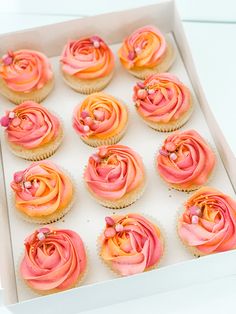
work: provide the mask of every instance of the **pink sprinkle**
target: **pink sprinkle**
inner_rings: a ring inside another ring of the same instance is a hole
[[[97,154],[93,154],[91,157],[95,162],[99,163],[101,160],[101,159]]]
[[[191,219],[192,223],[193,224],[197,224],[199,221],[199,217],[195,215],[191,217],[193,218]]]
[[[106,224],[109,226],[113,226],[115,223],[112,217],[108,216],[106,217],[105,218]]]
[[[27,189],[32,187],[32,185],[30,181],[25,181],[24,183],[24,187]]]
[[[154,94],[155,92],[155,90],[153,89],[149,89],[148,92],[148,94]]]
[[[6,127],[8,127],[10,121],[8,116],[3,116],[5,117],[2,117],[0,121],[1,125],[1,126]]]
[[[137,97],[140,99],[145,99],[148,95],[147,91],[144,89],[139,89],[137,93]]]
[[[128,55],[128,59],[132,61],[135,59],[136,55],[137,54],[133,51],[130,51]]]
[[[170,155],[170,159],[174,161],[175,160],[177,159],[177,155],[175,153],[171,153]]]
[[[142,89],[146,88],[145,87],[145,84],[142,82],[137,82],[137,86],[141,88]]]
[[[201,209],[195,205],[189,208],[189,210],[191,215],[194,215],[199,216],[201,213]]]
[[[81,114],[81,118],[84,119],[89,116],[89,114],[86,110],[82,110]]]
[[[50,229],[45,227],[38,229],[39,234],[40,233],[42,233],[46,234],[50,232]]]
[[[40,231],[37,235],[38,240],[41,241],[45,239],[45,234],[41,232]]]
[[[5,65],[10,65],[12,63],[13,59],[11,56],[7,55],[3,57],[2,60]]]
[[[115,228],[116,232],[122,232],[124,228],[123,225],[120,224],[116,224]]]
[[[90,131],[90,127],[88,125],[84,125],[83,129],[84,129],[85,132],[89,132]]]
[[[165,149],[170,152],[174,152],[176,149],[176,145],[172,142],[167,142],[165,145]]]
[[[12,119],[15,117],[15,113],[12,111],[10,111],[8,115],[9,118]]]
[[[104,147],[100,147],[98,153],[99,156],[103,158],[104,157],[105,157],[107,153],[107,149],[104,145]]]
[[[99,48],[100,46],[100,42],[98,41],[93,41],[93,44],[95,48]]]
[[[136,53],[139,54],[141,53],[142,49],[140,47],[136,47],[135,50]]]
[[[20,172],[16,172],[14,175],[14,179],[13,177],[15,183],[19,183],[23,180],[24,172],[22,171],[18,171]]]
[[[116,234],[116,230],[112,227],[108,227],[110,228],[107,228],[104,232],[105,237],[107,238],[111,238],[115,236]]]
[[[168,152],[162,149],[160,149],[159,152],[161,155],[166,157],[170,154]]]
[[[17,117],[15,118],[11,121],[11,124],[15,127],[19,126],[21,123],[21,119]]]
[[[98,36],[95,35],[91,37],[91,41],[93,42],[96,41],[100,42],[101,40],[102,39]]]

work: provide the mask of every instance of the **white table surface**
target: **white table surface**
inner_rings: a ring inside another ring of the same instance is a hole
[[[210,105],[220,126],[236,156],[236,125],[235,121],[236,107],[234,99],[236,64],[235,60],[236,52],[236,0],[176,0],[177,3],[201,82]],[[99,0],[99,5],[97,0],[68,0],[59,5],[57,0],[46,1],[16,0],[0,0],[0,33],[5,33],[73,19],[77,17],[130,8],[157,2],[157,0],[123,0],[117,1]],[[232,305],[235,298],[235,292],[236,278],[223,279],[216,283],[211,283],[165,294],[153,296],[130,302],[123,303],[115,307],[95,310],[90,314],[128,312],[135,309],[135,313],[142,313],[148,309],[148,313],[155,313],[159,309],[161,313],[196,313],[200,311],[204,313],[222,313],[222,309],[232,310]]]

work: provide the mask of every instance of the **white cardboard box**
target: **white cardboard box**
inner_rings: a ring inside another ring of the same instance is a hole
[[[59,222],[57,226],[76,230],[77,216],[79,232],[89,249],[90,262],[89,266],[90,272],[84,285],[72,290],[44,297],[35,298],[31,291],[26,289],[15,274],[15,270],[23,248],[23,239],[38,226],[21,221],[14,213],[10,199],[10,193],[9,184],[13,171],[25,168],[29,163],[12,156],[6,148],[6,143],[2,140],[2,162],[5,174],[6,192],[1,188],[1,227],[0,231],[1,259],[1,283],[4,290],[5,303],[21,302],[9,307],[17,313],[28,313],[33,307],[34,313],[64,313],[66,307],[72,312],[87,310],[127,300],[172,290],[236,273],[235,265],[236,257],[235,251],[213,255],[196,260],[183,248],[174,231],[176,211],[188,196],[176,191],[168,192],[168,188],[162,183],[154,172],[152,162],[155,152],[167,134],[159,134],[148,128],[139,121],[136,115],[130,109],[130,129],[121,144],[131,144],[143,157],[152,183],[142,199],[124,211],[139,211],[153,215],[157,215],[167,233],[167,254],[160,269],[125,278],[114,279],[114,275],[101,264],[97,256],[94,233],[90,238],[85,227],[89,216],[91,224],[86,226],[98,233],[103,227],[103,218],[113,212],[102,208],[95,204],[89,197],[83,198],[86,193],[83,189],[80,176],[76,177],[80,193],[81,214],[74,210],[65,217],[65,223]],[[115,51],[124,37],[138,27],[148,24],[157,25],[163,32],[172,33],[179,52],[177,61],[170,71],[178,75],[192,90],[196,107],[195,113],[184,129],[195,128],[214,146],[214,142],[209,132],[208,125],[215,140],[219,145],[221,157],[224,161],[231,157],[228,150],[220,145],[222,136],[205,99],[194,66],[179,17],[173,1],[165,1],[158,4],[141,8],[76,20],[5,35],[1,36],[0,55],[9,49],[32,48],[42,51],[51,58],[55,72],[58,72],[58,56],[67,39],[85,35],[99,34],[111,45]],[[58,74],[55,91],[45,100],[44,105],[56,112],[59,107],[60,113],[66,121],[66,133],[65,142],[60,150],[52,159],[66,168],[70,165],[70,171],[76,174],[83,165],[76,165],[80,153],[82,155],[81,160],[83,164],[94,149],[85,146],[76,136],[70,126],[68,115],[72,113],[74,106],[85,97],[77,94],[64,85]],[[131,107],[131,89],[136,80],[126,73],[117,62],[117,68],[116,75],[106,91],[125,100]],[[228,194],[234,195],[233,188],[217,152],[218,165],[211,183],[216,187]],[[158,191],[160,195],[156,201],[157,209],[153,209],[153,205],[147,201]],[[1,114],[13,105],[1,98],[2,105]],[[136,138],[136,130],[145,136],[145,144]],[[151,144],[153,147],[152,156],[146,150]],[[75,157],[72,164],[70,155],[65,152],[72,152]],[[1,171],[0,182],[4,185]],[[206,117],[208,126],[205,121],[202,111]],[[160,211],[167,206],[168,210]],[[83,214],[82,209],[88,210]]]

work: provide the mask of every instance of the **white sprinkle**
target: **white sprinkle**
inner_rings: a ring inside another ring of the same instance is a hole
[[[85,132],[86,132],[90,131],[90,127],[87,125],[86,124],[83,128]]]
[[[28,189],[29,187],[30,189],[32,185],[30,181],[25,181],[24,183],[24,187]]]
[[[93,44],[95,48],[99,48],[100,46],[100,45],[99,41],[95,40],[93,43]]]
[[[40,232],[37,234],[37,238],[41,241],[45,239],[45,237],[44,233]]]
[[[15,113],[12,111],[10,111],[9,114],[9,118],[13,119],[15,117]]]

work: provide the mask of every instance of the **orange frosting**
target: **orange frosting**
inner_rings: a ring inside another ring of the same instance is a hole
[[[157,157],[157,168],[161,176],[164,180],[172,185],[176,185],[182,188],[188,188],[194,186],[200,186],[205,184],[215,165],[215,156],[213,152],[201,136],[195,130],[182,131],[184,132],[177,131],[168,136],[161,148]]]
[[[10,89],[17,92],[23,92],[25,93],[40,89],[50,80],[53,78],[53,74],[51,66],[47,57],[43,54],[37,51],[24,49],[12,52],[10,51],[0,59],[0,77],[4,80],[8,87]]]
[[[123,215],[116,215],[105,218],[106,222],[106,227],[100,238],[101,246],[101,256],[105,261],[110,263],[113,270],[124,276],[140,273],[156,265],[160,260],[163,254],[164,249],[163,240],[162,242],[160,231],[157,226],[150,222],[149,220],[138,214],[127,214]]]
[[[56,165],[49,161],[41,161],[34,163],[23,171],[18,172],[14,174],[14,179],[11,183],[11,187],[15,193],[15,207],[21,212],[31,217],[45,217],[67,207],[72,200],[73,188],[72,183],[68,176]]]
[[[236,202],[229,196],[211,187],[203,187],[192,195],[185,204],[185,209],[179,220],[178,231],[180,238],[189,246],[197,249],[201,254],[210,254],[230,250],[236,248]]]
[[[130,69],[134,69],[151,68],[161,63],[166,53],[167,46],[165,38],[162,34],[156,27],[152,26],[146,26],[138,29],[125,39],[121,47],[118,52],[119,57],[121,62],[125,68]]]
[[[103,93],[95,93],[85,98],[81,105],[77,106],[74,111],[73,118],[73,126],[76,131],[83,137],[87,138],[94,137],[102,139],[118,134],[121,132],[127,123],[128,117],[127,111],[125,107],[117,100],[113,96],[107,95]]]
[[[39,291],[46,292],[50,290],[61,291],[73,287],[78,281],[86,268],[87,261],[85,249],[82,241],[79,235],[75,232],[71,230],[53,230],[47,227],[39,229],[25,239],[25,253],[20,265],[20,274],[30,287]]]
[[[62,53],[60,61],[61,61],[63,73],[64,72],[68,74],[74,76],[79,79],[95,79],[104,77],[108,75],[113,71],[114,67],[114,57],[112,52],[105,42],[98,36],[94,36],[90,37],[85,37],[78,40],[70,40],[65,46]]]

